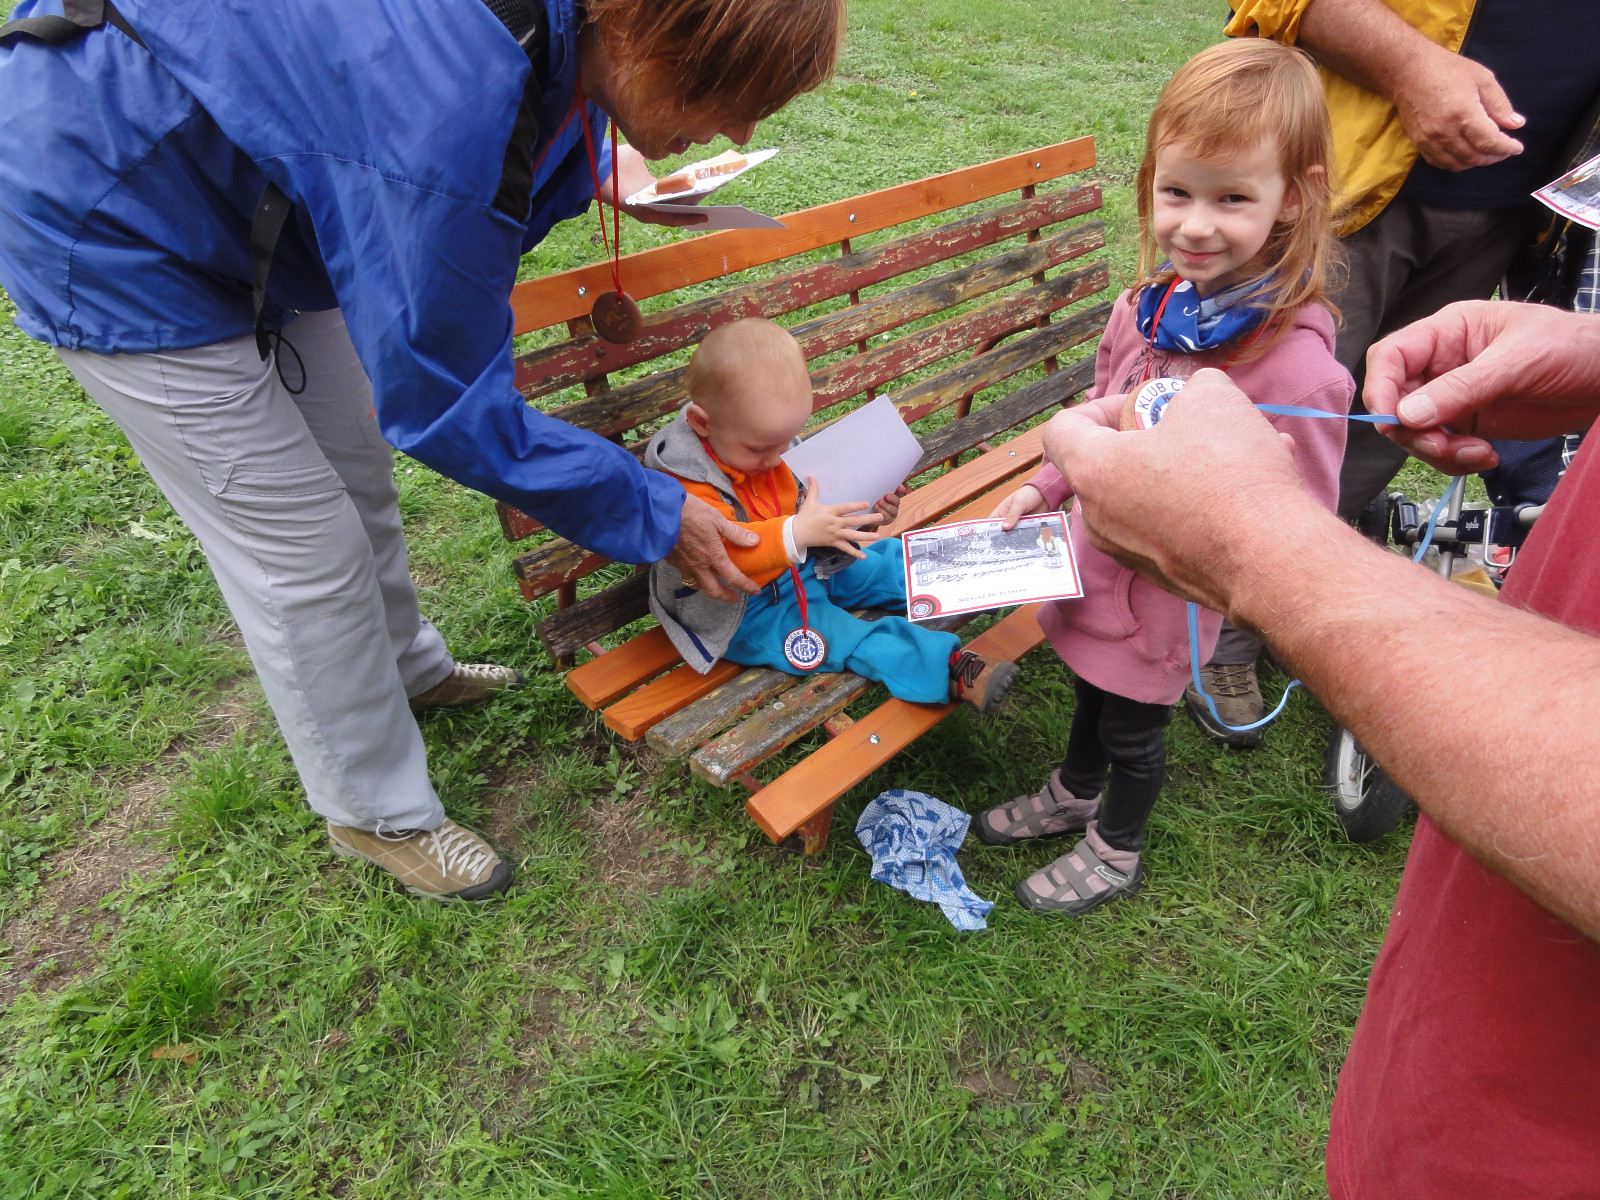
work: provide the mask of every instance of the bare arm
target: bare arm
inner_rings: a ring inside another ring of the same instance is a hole
[[[1407,135],[1430,164],[1444,169],[1461,170],[1500,161],[1522,151],[1522,144],[1502,131],[1520,128],[1524,123],[1487,67],[1435,45],[1380,0],[1312,0],[1301,19],[1297,43],[1334,72],[1394,102]]]
[[[1600,714],[1591,701],[1600,684],[1600,640],[1469,593],[1369,544],[1316,504],[1299,483],[1288,447],[1225,376],[1208,371],[1197,374],[1153,431],[1122,434],[1077,423],[1051,424],[1045,450],[1074,483],[1090,540],[1169,589],[1210,606],[1257,630],[1455,842],[1545,906],[1591,936],[1600,937],[1600,776],[1593,748],[1600,743]],[[1461,708],[1462,695],[1491,680],[1502,696],[1492,737]]]

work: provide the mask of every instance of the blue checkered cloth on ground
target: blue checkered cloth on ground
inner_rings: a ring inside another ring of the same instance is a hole
[[[955,858],[970,824],[970,815],[925,794],[896,788],[883,793],[868,805],[856,824],[856,834],[873,859],[871,878],[908,893],[915,899],[936,903],[958,931],[986,930],[986,916],[994,906],[969,890]]]

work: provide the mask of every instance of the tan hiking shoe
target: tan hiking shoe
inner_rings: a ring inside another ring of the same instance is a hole
[[[984,718],[992,718],[1015,681],[1020,669],[1015,664],[963,649],[952,656],[950,667],[950,696],[952,701],[961,700],[973,705]]]
[[[1254,663],[1240,664],[1208,664],[1200,669],[1201,681],[1214,702],[1220,722],[1214,717],[1192,683],[1185,690],[1185,707],[1195,723],[1208,738],[1219,743],[1245,749],[1258,747],[1263,741],[1262,729],[1243,731],[1224,727],[1248,725],[1263,719],[1264,706]]]
[[[484,838],[446,818],[435,831],[372,832],[329,824],[328,831],[335,854],[357,858],[385,870],[397,877],[410,893],[444,901],[458,900],[483,901],[506,889],[512,876],[509,868]]]
[[[465,664],[457,663],[450,674],[437,685],[409,701],[412,712],[418,712],[429,708],[449,706],[461,707],[482,704],[493,698],[496,693],[521,687],[525,680],[523,673],[513,668],[490,664]]]

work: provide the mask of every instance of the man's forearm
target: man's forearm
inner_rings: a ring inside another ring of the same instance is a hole
[[[1436,46],[1380,0],[1313,0],[1301,18],[1297,43],[1330,70],[1393,101],[1408,66],[1414,68],[1417,55],[1438,51]]]
[[[1379,550],[1328,515],[1307,508],[1241,553],[1236,619],[1253,626],[1443,830],[1478,859],[1591,937],[1600,936],[1600,718],[1593,699],[1600,687],[1600,641],[1454,586],[1397,556]],[[1310,564],[1306,546],[1318,546],[1316,561],[1339,563],[1337,574]]]

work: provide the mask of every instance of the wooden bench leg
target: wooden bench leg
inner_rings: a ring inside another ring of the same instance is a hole
[[[804,854],[808,856],[819,854],[825,849],[835,806],[831,802],[801,824],[797,830],[803,841]]]

